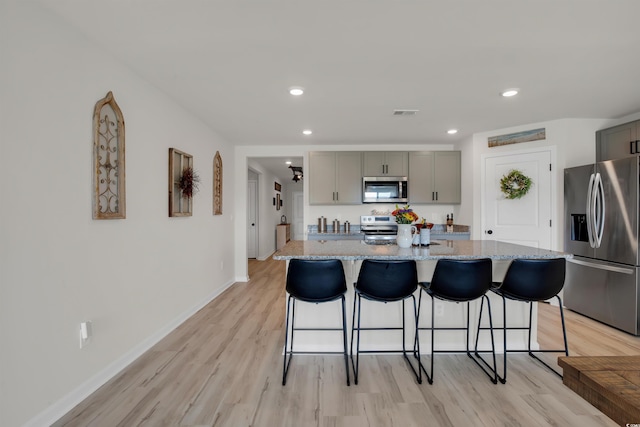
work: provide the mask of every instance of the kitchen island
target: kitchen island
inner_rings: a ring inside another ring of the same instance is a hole
[[[292,241],[272,256],[277,260],[304,259],[313,260],[338,259],[343,262],[348,288],[346,299],[350,312],[353,304],[353,284],[357,279],[361,263],[363,259],[386,260],[416,260],[419,281],[430,281],[438,259],[466,259],[489,258],[493,261],[493,281],[502,280],[511,260],[521,258],[571,258],[572,254],[490,240],[435,240],[427,247],[400,248],[396,245],[370,245],[360,241],[339,240],[335,241]],[[310,327],[321,325],[328,327],[339,327],[340,319],[338,304],[305,304],[296,317],[297,327]],[[341,337],[323,332],[296,335],[296,351],[341,351]],[[388,323],[402,324],[400,304],[380,304],[370,302],[363,307],[362,324],[373,325],[382,318]],[[466,321],[466,305],[436,300],[436,321],[439,326],[452,327],[464,325]],[[362,336],[362,346],[379,349],[397,348],[398,334],[390,331],[380,331]],[[436,334],[436,349],[461,350],[465,348],[464,333],[459,331],[447,331]],[[527,325],[529,312],[528,305],[520,302],[507,301],[507,320],[510,325]],[[502,327],[502,303],[500,297],[490,294],[494,327]],[[527,336],[525,331],[513,331],[508,334],[509,348],[526,348]],[[425,294],[420,314],[422,326],[431,319],[429,298]],[[479,305],[478,301],[471,303],[471,330],[476,329]],[[427,353],[431,350],[427,334],[421,340],[421,352]],[[502,352],[502,331],[496,330],[496,352]],[[483,333],[479,341],[481,348],[487,348],[490,343],[488,333]],[[536,316],[534,316],[533,349],[537,349]],[[406,345],[412,346],[414,332],[409,327]],[[406,321],[408,326],[413,323],[408,309]],[[347,318],[352,320],[349,312]],[[347,326],[350,333],[351,324]]]
[[[466,259],[489,258],[493,260],[508,260],[520,258],[543,258],[572,257],[566,253],[491,240],[435,240],[428,246],[414,246],[410,248],[401,248],[394,244],[384,245],[372,245],[359,241],[344,240],[340,241],[308,241],[291,241],[283,248],[274,254],[273,258],[277,260],[302,259],[339,259],[345,261],[351,261],[367,259],[390,260],[436,260],[441,258],[458,259]]]

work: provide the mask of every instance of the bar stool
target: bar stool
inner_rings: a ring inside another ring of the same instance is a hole
[[[416,344],[420,330],[431,330],[431,351],[430,372],[426,371],[421,363],[420,367],[425,373],[429,383],[433,384],[434,362],[434,353],[466,353],[489,377],[493,383],[497,383],[495,347],[493,331],[490,327],[491,341],[491,353],[493,357],[493,368],[480,355],[477,346],[478,340],[476,340],[476,349],[472,352],[469,345],[470,321],[470,302],[480,298],[483,302],[480,309],[481,313],[486,299],[490,323],[492,327],[492,319],[490,302],[486,294],[492,284],[492,263],[490,259],[467,259],[463,260],[439,259],[436,265],[431,282],[420,282],[421,290],[431,297],[431,327],[417,327],[416,332]],[[435,327],[435,299],[458,303],[467,302],[467,321],[466,327]],[[435,334],[436,330],[466,330],[466,350],[435,350]],[[419,310],[421,305],[422,295],[421,291],[419,301]]]
[[[293,351],[294,331],[342,331],[343,341],[343,352],[326,352],[322,354],[343,354],[345,363],[347,387],[350,385],[347,349],[345,294],[347,289],[343,266],[341,260],[309,260],[291,259],[289,263],[286,284],[286,290],[289,294],[287,301],[284,357],[283,364],[283,373],[282,386],[286,384],[287,373],[294,354],[309,353],[317,354],[319,352],[311,352]],[[340,299],[342,304],[342,328],[295,328],[295,308],[297,300],[315,304],[335,301]],[[288,348],[288,339],[289,331],[291,335],[290,346]],[[290,312],[291,314],[291,330],[289,326]]]
[[[354,285],[355,289],[351,342],[350,350],[352,364],[354,372],[354,383],[358,385],[359,353],[396,353],[402,351],[404,357],[416,377],[418,383],[422,382],[419,355],[418,351],[418,369],[414,368],[407,354],[405,346],[405,300],[413,298],[414,320],[417,327],[417,313],[416,300],[414,294],[417,288],[417,270],[415,261],[389,261],[363,260],[357,281]],[[362,299],[376,302],[388,303],[393,302],[400,302],[402,307],[402,327],[361,327]],[[402,350],[360,350],[360,337],[361,331],[369,331],[372,330],[402,330]],[[356,338],[356,344],[355,363],[353,349],[354,337]],[[416,345],[419,349],[419,341]]]
[[[568,357],[568,348],[562,301],[558,294],[562,289],[564,285],[566,269],[566,258],[555,258],[553,259],[516,259],[511,262],[502,282],[495,283],[491,291],[502,297],[503,305],[503,334],[504,346],[503,377],[498,376],[502,383],[506,383],[507,371],[507,353],[525,352],[562,378],[563,376],[534,354],[552,352],[563,353]],[[564,349],[541,350],[531,350],[532,333],[531,328],[534,302],[546,301],[555,297],[558,301],[564,342]],[[529,322],[528,326],[522,327],[507,326],[506,299],[525,302],[530,304]],[[527,349],[507,349],[507,330],[528,330],[528,344]],[[482,319],[481,311],[478,325],[480,330],[480,323]]]

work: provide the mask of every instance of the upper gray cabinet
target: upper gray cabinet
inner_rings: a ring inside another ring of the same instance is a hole
[[[461,204],[461,160],[460,151],[438,151],[436,152],[411,152],[409,158],[409,203],[442,204]]]
[[[309,203],[313,205],[334,204],[362,204],[362,152],[309,152],[309,173],[304,176],[309,178]]]
[[[602,130],[596,132],[596,161],[602,161],[640,155],[640,120],[628,123]]]
[[[363,176],[407,176],[408,172],[409,162],[408,160],[409,156],[409,152],[363,152]]]

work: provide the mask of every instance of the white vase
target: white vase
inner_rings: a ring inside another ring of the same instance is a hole
[[[397,240],[397,245],[401,248],[411,248],[413,239],[412,232],[417,232],[417,228],[410,224],[398,224],[397,235],[396,242]]]

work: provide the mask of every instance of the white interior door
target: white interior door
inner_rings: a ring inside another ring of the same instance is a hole
[[[250,180],[248,181],[247,196],[247,258],[256,258],[258,253],[257,246],[258,241],[257,236],[258,235],[257,212],[258,206],[257,181]]]
[[[304,224],[303,211],[304,205],[303,192],[296,191],[292,193],[293,203],[292,208],[292,240],[304,240]]]
[[[551,237],[552,233],[551,214],[552,193],[551,166],[551,150],[545,150],[536,152],[516,153],[485,157],[484,172],[483,218],[482,219],[484,238],[490,240],[497,240],[529,246],[547,249],[551,249]],[[500,189],[500,179],[513,169],[517,169],[532,180],[532,185],[528,193],[520,199],[507,199]]]

